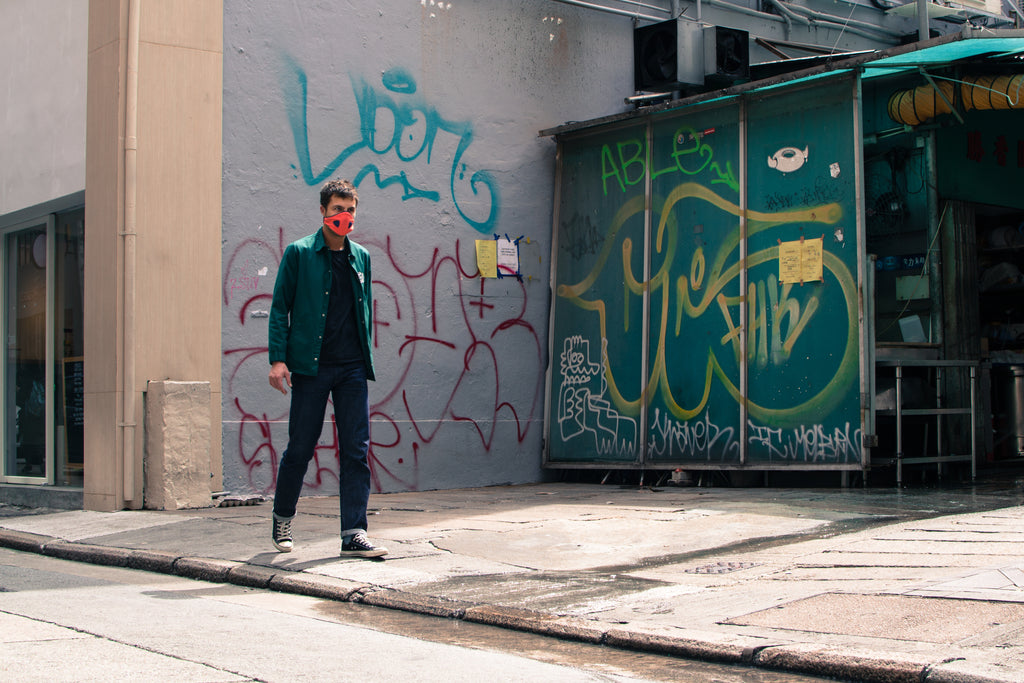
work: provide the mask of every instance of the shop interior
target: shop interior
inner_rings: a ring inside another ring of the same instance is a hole
[[[1008,476],[1024,467],[1024,189],[1024,136],[1018,136],[1017,112],[970,108],[958,99],[969,92],[958,84],[974,81],[961,70],[942,72],[957,88],[949,92],[954,111],[939,115],[941,94],[932,88],[932,103],[915,102],[918,118],[908,123],[892,105],[901,92],[922,93],[923,76],[869,80],[864,92],[864,185],[865,235],[873,293],[870,304],[874,341],[872,479],[895,477],[899,483],[968,480],[976,476]]]

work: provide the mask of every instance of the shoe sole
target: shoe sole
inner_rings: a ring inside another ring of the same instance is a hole
[[[279,544],[276,540],[272,543],[278,551],[283,553],[287,553],[292,551],[292,546],[286,546]]]
[[[339,553],[341,557],[374,558],[386,556],[388,551],[384,549],[376,549],[371,551],[360,551],[348,550],[350,551],[343,550]]]

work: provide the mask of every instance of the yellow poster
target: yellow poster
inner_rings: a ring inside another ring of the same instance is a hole
[[[823,238],[802,240],[802,281],[806,282],[811,281],[823,281]]]
[[[818,238],[787,242],[779,242],[779,283],[801,283],[823,280],[823,238]]]
[[[476,248],[477,266],[481,277],[486,278],[497,278],[497,255],[496,242],[493,240],[475,240]]]

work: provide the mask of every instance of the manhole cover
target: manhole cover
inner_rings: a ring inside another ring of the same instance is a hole
[[[746,569],[758,566],[758,563],[748,562],[720,562],[684,570],[688,573],[699,574],[722,574]]]

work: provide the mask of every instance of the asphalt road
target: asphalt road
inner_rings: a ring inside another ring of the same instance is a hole
[[[0,548],[0,679],[7,681],[200,681],[213,683],[243,681],[474,681],[687,681],[695,683],[802,683],[822,680],[803,676],[707,664],[563,641],[474,624],[371,607],[125,569],[83,564]]]

